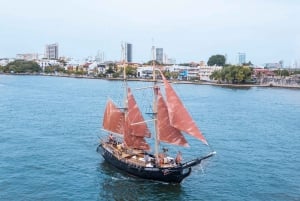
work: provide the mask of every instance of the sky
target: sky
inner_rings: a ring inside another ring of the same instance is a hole
[[[22,53],[36,53],[43,54],[46,44],[59,43],[59,55],[80,59],[90,56],[96,56],[97,52],[104,52],[105,59],[115,61],[121,59],[121,42],[131,43],[133,47],[133,62],[146,62],[152,59],[151,49],[152,45],[162,48],[169,58],[175,58],[177,63],[208,61],[209,57],[216,54],[226,54],[229,63],[237,63],[237,56],[239,52],[246,53],[246,60],[258,65],[266,63],[274,63],[283,60],[285,65],[291,65],[296,61],[300,64],[300,0],[253,0],[249,1],[243,0],[184,0],[53,0],[49,1],[35,0],[0,0],[0,58],[8,57],[10,58]]]

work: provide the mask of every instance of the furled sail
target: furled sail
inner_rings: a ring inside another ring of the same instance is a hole
[[[165,87],[166,95],[167,105],[170,121],[172,126],[191,135],[200,140],[205,144],[208,145],[208,144],[206,140],[186,109],[181,101],[172,87],[161,72],[161,76],[162,76]]]
[[[125,144],[130,147],[144,150],[148,150],[151,148],[150,147],[145,140],[144,137],[149,137],[152,135],[151,134],[144,119],[131,91],[129,87],[128,89],[127,98],[128,103],[127,104],[128,108],[127,112],[127,116],[125,124],[126,126],[124,138]]]
[[[123,135],[124,131],[124,112],[123,112],[115,106],[115,104],[111,101],[113,100],[108,100],[104,114],[103,123],[103,128],[114,133],[117,133]]]
[[[156,94],[157,92],[157,120],[158,136],[158,140],[164,142],[181,146],[188,146],[188,144],[186,140],[180,131],[174,127],[170,125],[170,120],[169,118],[167,106],[164,100],[160,90],[159,88],[154,88],[155,92]]]

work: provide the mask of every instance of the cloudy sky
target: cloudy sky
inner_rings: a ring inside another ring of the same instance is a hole
[[[227,54],[229,63],[237,63],[237,52],[245,52],[247,61],[260,65],[269,62],[277,62],[283,59],[286,66],[300,60],[300,1],[296,0],[209,0],[83,0],[53,0],[49,1],[35,0],[0,0],[0,57],[14,57],[19,53],[44,53],[45,44],[59,43],[60,55],[72,57],[80,59],[89,56],[95,56],[98,51],[104,52],[106,60],[119,60],[121,56],[121,42],[126,41],[133,44],[133,60],[137,62],[143,62],[151,59],[151,46],[162,47],[169,58],[175,58],[178,63],[203,60],[207,61],[210,56],[216,54]]]

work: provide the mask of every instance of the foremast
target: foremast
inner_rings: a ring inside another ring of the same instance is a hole
[[[155,140],[154,147],[156,162],[157,167],[159,164],[158,156],[159,152],[159,139],[158,135],[157,120],[157,98],[158,100],[157,91],[158,89],[156,77],[156,72],[154,58],[155,51],[155,47],[153,45],[152,48],[152,53],[153,61],[152,59],[153,75],[153,89],[154,87],[153,94],[154,92],[153,101],[153,114],[154,124],[153,122],[154,128],[154,142]]]
[[[131,90],[127,83],[126,68],[125,57],[123,45],[122,44],[123,62],[122,60],[123,66],[123,76],[125,93],[124,100],[124,106],[123,110],[124,114],[124,121],[122,125],[123,131],[123,139],[124,145],[128,148],[132,149],[149,150],[150,148],[148,144],[144,138],[147,137],[148,139],[151,135],[151,134],[144,119]]]

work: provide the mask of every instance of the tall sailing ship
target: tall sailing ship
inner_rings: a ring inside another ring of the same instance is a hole
[[[124,68],[125,97],[123,107],[118,107],[110,98],[107,102],[103,119],[103,128],[109,135],[100,141],[97,150],[104,158],[107,162],[119,169],[138,177],[151,180],[155,180],[172,183],[179,183],[185,178],[190,175],[193,166],[199,165],[202,161],[214,155],[213,151],[204,156],[195,158],[183,163],[180,152],[176,157],[172,158],[166,154],[167,150],[159,151],[160,143],[163,142],[172,145],[183,146],[185,147],[189,146],[184,134],[188,134],[203,142],[204,145],[208,145],[207,141],[186,109],[180,99],[171,85],[160,70],[153,67],[153,73],[154,85],[150,88],[153,88],[153,111],[151,114],[154,127],[152,135],[148,125],[149,121],[145,121],[141,111],[138,106],[131,89],[128,85],[126,80],[125,67]],[[152,136],[154,139],[154,148],[151,149],[146,139]],[[156,79],[156,71],[160,73],[164,87],[161,86]],[[162,87],[165,91],[165,96],[163,96]]]

